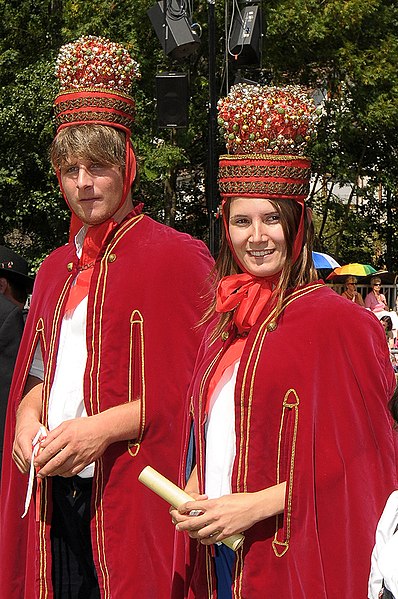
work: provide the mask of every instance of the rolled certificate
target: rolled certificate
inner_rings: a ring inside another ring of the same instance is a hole
[[[137,479],[174,507],[178,509],[182,504],[188,501],[193,501],[193,498],[183,490],[162,475],[150,466],[146,466],[142,471]],[[235,534],[220,541],[231,549],[235,551],[242,545],[244,538],[244,534]]]

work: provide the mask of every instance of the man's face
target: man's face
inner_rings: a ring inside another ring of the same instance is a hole
[[[60,170],[62,183],[67,200],[71,209],[84,224],[91,225],[101,224],[114,215],[119,216],[120,210],[127,214],[130,209],[130,203],[127,202],[118,210],[122,195],[123,187],[123,176],[121,167],[114,165],[95,163],[90,160],[72,157]]]

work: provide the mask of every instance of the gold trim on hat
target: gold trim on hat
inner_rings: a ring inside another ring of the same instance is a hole
[[[110,89],[105,87],[93,86],[91,87],[78,87],[64,90],[58,93],[55,99],[55,103],[59,102],[61,97],[68,95],[73,95],[82,93],[93,94],[110,94],[114,96],[119,96],[134,103],[134,98],[130,95],[121,91],[118,89]]]
[[[54,107],[54,112],[56,116],[65,111],[73,111],[82,108],[102,108],[118,110],[127,114],[131,114],[134,117],[135,110],[133,105],[122,100],[123,99],[118,100],[111,97],[104,97],[85,96],[59,101]]]
[[[307,196],[309,192],[309,183],[272,182],[259,180],[255,181],[230,180],[228,181],[219,181],[220,194],[224,195],[228,194],[236,196],[250,194],[250,195],[263,194],[271,196]]]
[[[231,164],[219,166],[219,179],[230,178],[254,177],[259,178],[269,177],[276,178],[307,180],[310,178],[311,172],[310,168],[300,167],[299,166],[295,167],[283,164],[272,165],[254,164]]]
[[[225,160],[230,161],[236,162],[240,160],[257,161],[261,160],[266,161],[280,161],[284,162],[293,161],[303,161],[310,162],[309,158],[305,156],[293,154],[277,154],[255,153],[251,153],[249,154],[224,154],[219,157],[220,162]]]
[[[77,111],[79,112],[63,113],[56,116],[56,126],[58,127],[63,124],[75,123],[76,122],[94,121],[114,123],[125,126],[126,128],[130,128],[135,119],[131,116],[125,116],[109,111],[103,111],[99,112],[91,111],[83,112]]]

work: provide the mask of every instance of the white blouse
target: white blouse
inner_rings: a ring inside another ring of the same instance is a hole
[[[389,497],[377,527],[376,534],[376,542],[372,553],[371,564],[371,569],[368,588],[368,599],[378,599],[379,594],[384,579],[384,586],[398,599],[398,531],[394,534],[396,528],[398,523],[398,491],[394,491]]]
[[[215,388],[210,401],[208,419],[206,425],[206,455],[205,478],[205,492],[210,499],[231,493],[231,475],[236,452],[235,421],[235,414],[234,395],[236,378],[240,360],[238,359],[226,369]]]

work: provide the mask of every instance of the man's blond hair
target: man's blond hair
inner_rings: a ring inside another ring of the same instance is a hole
[[[103,164],[115,165],[120,166],[124,169],[126,152],[124,132],[115,128],[106,125],[86,124],[81,125],[69,126],[61,129],[53,141],[50,150],[50,157],[53,167],[57,170],[70,163],[72,159],[80,158]]]

